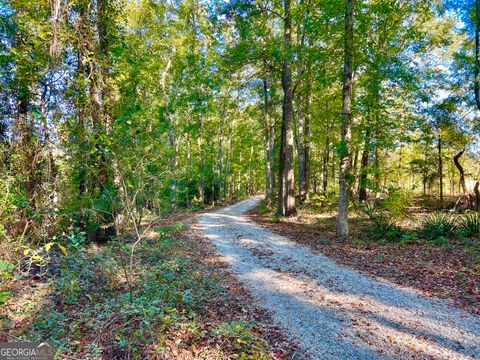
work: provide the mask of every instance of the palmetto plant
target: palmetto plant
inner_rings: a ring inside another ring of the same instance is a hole
[[[433,240],[437,238],[451,235],[456,229],[456,225],[451,215],[449,214],[439,212],[430,215],[424,222],[422,227],[422,231],[425,237],[429,240]]]
[[[477,213],[468,213],[462,217],[459,223],[459,231],[462,236],[469,237],[475,237],[480,238],[480,213],[476,212]]]

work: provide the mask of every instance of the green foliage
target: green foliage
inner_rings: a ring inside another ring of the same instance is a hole
[[[85,249],[65,259],[64,265],[50,280],[54,289],[52,301],[62,306],[46,306],[36,318],[28,336],[35,338],[49,338],[61,354],[89,352],[101,354],[105,350],[96,342],[91,343],[101,331],[105,340],[119,353],[128,353],[134,358],[140,358],[144,348],[155,345],[158,352],[167,351],[164,342],[168,335],[182,329],[196,340],[207,336],[218,337],[228,351],[244,358],[267,359],[268,345],[254,330],[256,324],[248,320],[227,321],[210,328],[197,324],[206,302],[226,292],[216,276],[207,270],[201,262],[189,255],[191,244],[174,236],[180,226],[179,222],[171,227],[172,231],[160,228],[158,240],[149,239],[142,242],[137,250],[137,265],[134,270],[135,278],[131,288],[125,282],[125,259],[130,255],[131,245],[114,241],[97,251]],[[88,338],[93,347],[78,349],[77,340]],[[63,306],[69,306],[70,311],[63,311]]]
[[[380,216],[373,221],[373,225],[370,232],[375,239],[382,241],[391,242],[395,242],[401,239],[403,234],[403,230],[390,219],[383,216]]]
[[[380,216],[380,211],[376,202],[377,201],[367,201],[361,209],[361,210],[369,219],[373,221],[379,216]]]
[[[367,216],[372,223],[373,226],[369,228],[369,232],[374,239],[381,241],[390,242],[394,242],[403,239],[404,231],[399,226],[394,223],[393,219],[386,210],[381,207],[378,202],[374,201],[368,201],[361,207],[361,211]]]
[[[319,194],[314,194],[310,196],[308,200],[308,204],[313,207],[318,209],[322,208],[327,200],[327,198],[325,195]]]
[[[443,212],[440,212],[429,215],[425,221],[423,222],[421,231],[424,237],[428,240],[434,240],[438,238],[451,236],[454,232],[456,228],[456,225],[451,215]]]
[[[235,351],[242,352],[248,351],[252,346],[257,349],[258,353],[264,355],[259,357],[259,359],[267,359],[266,353],[267,343],[252,331],[253,327],[252,324],[243,320],[226,322],[219,325],[213,332],[213,336],[215,336],[230,339],[235,341],[237,345]]]
[[[13,277],[14,272],[12,271],[15,269],[15,265],[6,259],[0,259],[0,277],[5,280],[10,278]]]
[[[462,218],[460,219],[458,227],[460,235],[465,237],[480,238],[480,214],[477,212],[473,213],[468,213],[462,216]]]
[[[404,209],[410,205],[412,198],[412,194],[404,189],[394,187],[390,187],[388,190],[387,196],[380,200],[380,206],[387,210],[390,215],[395,218],[399,218],[405,215]]]

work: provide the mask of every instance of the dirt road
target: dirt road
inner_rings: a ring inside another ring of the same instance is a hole
[[[315,359],[480,359],[480,318],[452,307],[447,300],[423,297],[412,289],[402,287],[367,276],[357,271],[343,267],[326,257],[267,230],[250,221],[243,215],[260,201],[262,197],[255,197],[225,208],[198,216],[197,228],[214,244],[217,250],[230,265],[232,270],[258,300],[259,304],[273,312],[275,320],[302,345],[302,350],[309,354]]]

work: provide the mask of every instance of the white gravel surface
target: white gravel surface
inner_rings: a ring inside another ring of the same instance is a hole
[[[218,252],[229,264],[232,270],[258,300],[260,305],[272,311],[276,321],[301,344],[303,351],[315,359],[480,359],[480,318],[455,308],[446,300],[423,297],[413,289],[398,286],[388,282],[370,277],[355,270],[341,266],[325,256],[271,232],[253,223],[244,216],[245,212],[257,205],[262,197],[258,196],[210,213],[199,215],[197,226],[204,236],[214,244]]]

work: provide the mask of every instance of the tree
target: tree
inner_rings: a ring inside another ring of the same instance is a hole
[[[344,62],[343,85],[343,92],[342,123],[340,151],[339,198],[338,204],[339,204],[337,231],[337,235],[341,237],[347,237],[349,232],[348,221],[348,205],[349,201],[348,197],[349,185],[350,152],[351,132],[353,78],[354,32],[353,28],[354,10],[354,0],[345,0],[345,27],[344,50]]]

